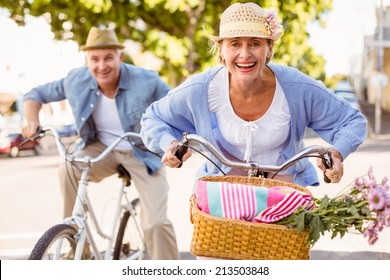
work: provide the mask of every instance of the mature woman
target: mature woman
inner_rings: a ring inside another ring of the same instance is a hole
[[[338,97],[318,82],[293,68],[270,63],[274,49],[274,44],[282,34],[282,26],[277,19],[276,10],[266,10],[253,3],[236,3],[227,8],[221,16],[219,36],[210,36],[218,50],[220,61],[222,65],[192,76],[162,99],[152,104],[147,110],[142,119],[142,135],[145,143],[153,152],[165,152],[162,161],[166,166],[178,167],[180,160],[176,158],[173,152],[183,132],[195,133],[207,139],[224,153],[227,157],[239,159],[243,161],[255,161],[265,164],[278,165],[304,148],[304,134],[307,127],[313,129],[319,136],[332,145],[333,168],[327,170],[319,160],[318,165],[334,183],[338,183],[343,175],[343,160],[364,141],[367,131],[365,117],[357,110],[351,107],[348,102]],[[291,167],[275,178],[305,186],[318,185],[319,182],[315,167],[306,159]],[[208,161],[199,171],[198,175],[217,175],[219,170]],[[239,172],[219,164],[227,174],[235,174]],[[187,160],[191,153],[187,152],[183,159]]]

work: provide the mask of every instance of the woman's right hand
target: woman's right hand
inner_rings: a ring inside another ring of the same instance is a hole
[[[165,152],[161,160],[161,161],[165,166],[173,168],[178,168],[182,162],[186,161],[190,156],[191,158],[192,153],[191,149],[188,149],[186,153],[184,155],[182,159],[183,160],[180,160],[174,155],[176,148],[180,141],[174,140],[169,147]]]
[[[37,132],[40,126],[41,125],[37,122],[29,122],[24,125],[23,125],[21,129],[22,135],[23,137],[28,138],[29,138],[35,135]]]

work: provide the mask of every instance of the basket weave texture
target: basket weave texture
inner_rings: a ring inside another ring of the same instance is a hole
[[[194,194],[190,200],[191,211],[190,215],[193,226],[193,232],[190,249],[191,253],[197,256],[210,257],[214,258],[246,260],[252,259],[275,260],[302,260],[309,259],[309,247],[306,240],[308,232],[304,232],[298,235],[295,229],[289,229],[285,226],[273,224],[260,223],[216,217],[201,211],[197,205],[196,197]],[[254,177],[250,178],[242,176],[209,176],[198,179],[204,181],[236,183],[267,187],[280,186],[287,186],[311,194],[306,188],[295,184],[277,180]]]

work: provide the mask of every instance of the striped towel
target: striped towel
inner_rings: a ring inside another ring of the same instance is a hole
[[[225,182],[212,182],[199,180],[195,187],[195,194],[197,198],[198,208],[204,212],[219,217],[258,222],[262,222],[271,223],[284,218],[293,213],[300,207],[310,210],[314,208],[314,203],[309,194],[300,192],[294,188],[283,186],[278,186],[270,188]]]

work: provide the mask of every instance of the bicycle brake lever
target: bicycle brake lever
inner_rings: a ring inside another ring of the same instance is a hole
[[[27,138],[20,143],[19,145],[20,147],[31,141],[35,141],[43,137],[45,133],[42,129],[42,128],[43,127],[39,126],[36,131],[34,135],[31,137]]]
[[[333,165],[333,162],[330,152],[327,152],[327,153],[323,155],[322,163],[323,163],[326,168],[327,169],[331,169]],[[325,171],[324,174],[324,180],[326,183],[330,183],[332,181],[325,175]]]

